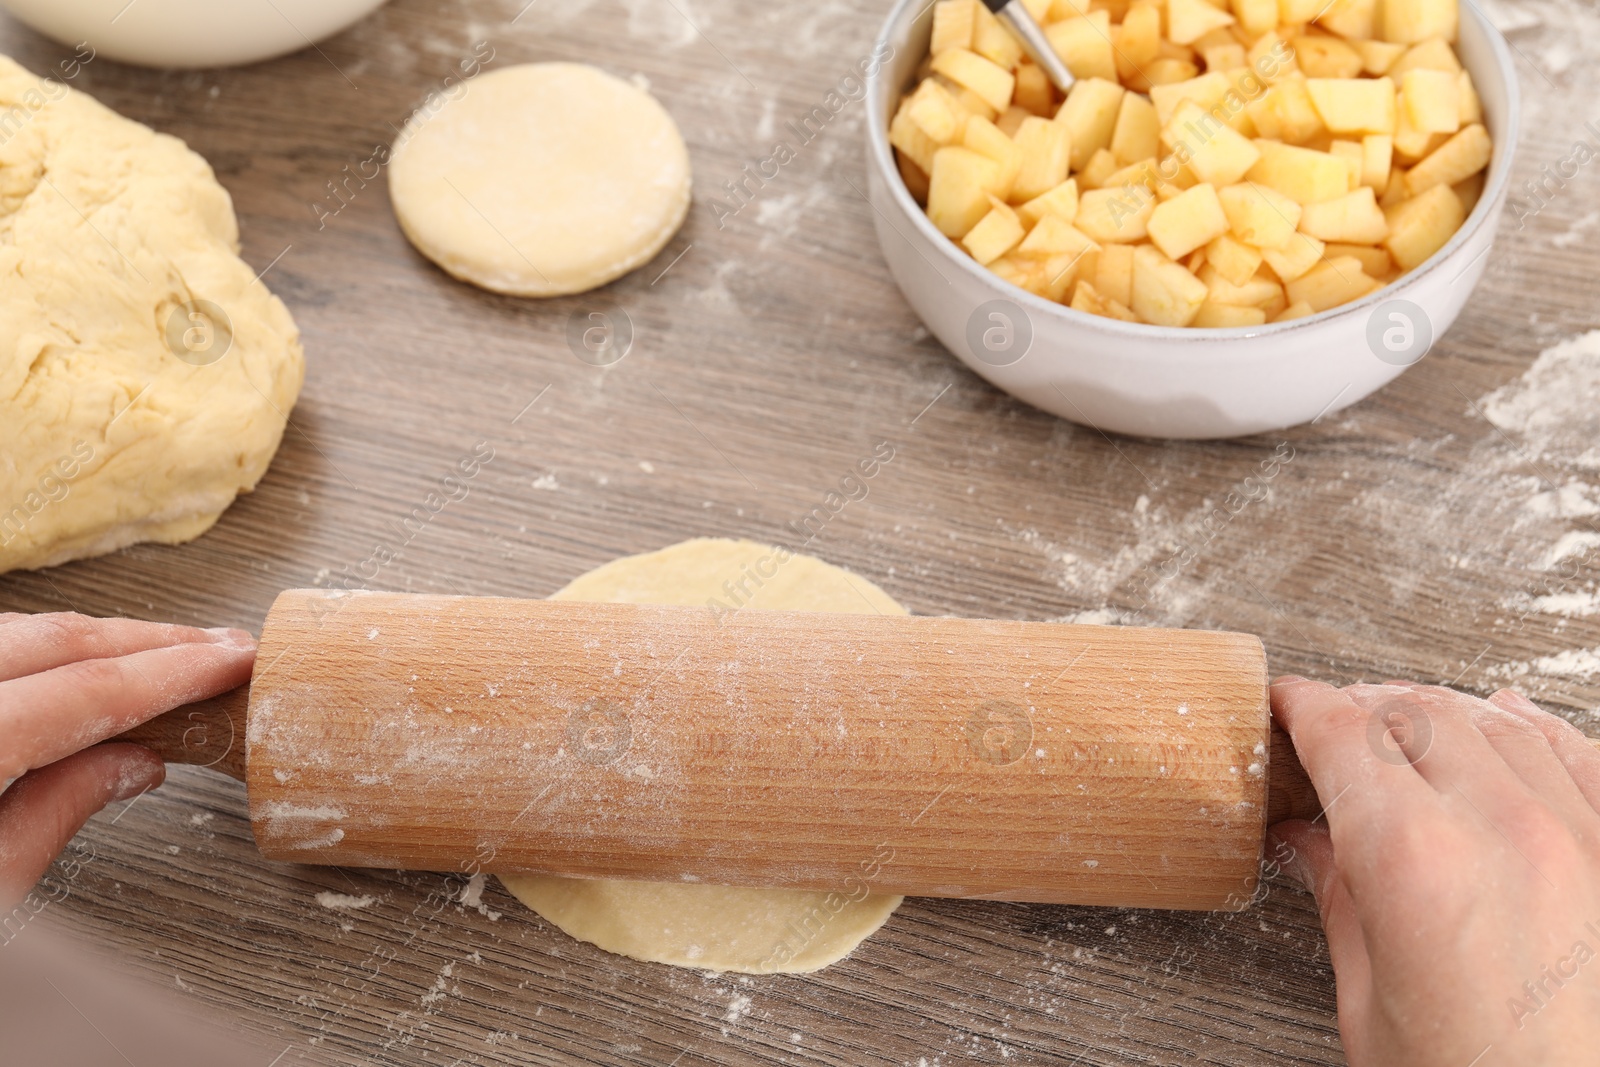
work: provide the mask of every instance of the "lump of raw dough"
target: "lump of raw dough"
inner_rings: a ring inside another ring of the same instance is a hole
[[[230,199],[205,161],[177,139],[123,118],[84,94],[34,75],[0,55],[0,422],[6,445],[0,456],[0,571],[42,567],[111,551],[138,541],[182,542],[205,532],[239,493],[251,490],[266,470],[303,381],[303,355],[290,314],[238,256],[237,224]]]
[[[418,111],[402,133],[389,165],[389,187],[396,216],[407,237],[422,253],[455,277],[494,291],[523,296],[548,296],[581,292],[604,284],[653,259],[682,224],[690,203],[690,166],[686,146],[671,116],[647,92],[587,65],[545,62],[512,67],[480,75],[434,112]]]
[[[837,962],[878,929],[901,903],[902,896],[867,892],[864,885],[842,886],[835,892],[740,888],[693,884],[590,880],[534,875],[501,875],[501,881],[519,899],[569,935],[631,958],[709,970],[749,973],[805,973]],[[750,597],[739,610],[776,610],[905,615],[905,609],[875,584],[815,558],[745,540],[696,539],[652,553],[619,559],[581,576],[551,596],[560,600],[702,606],[712,597],[726,598],[725,582],[740,583]]]

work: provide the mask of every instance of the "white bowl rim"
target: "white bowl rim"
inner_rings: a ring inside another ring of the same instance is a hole
[[[948,237],[938,230],[911,196],[898,170],[888,138],[887,124],[878,120],[887,111],[888,93],[899,89],[888,85],[887,64],[882,64],[868,79],[869,116],[867,125],[870,155],[902,213],[934,243],[940,254],[996,293],[1031,312],[1061,317],[1064,322],[1121,338],[1163,339],[1193,344],[1265,336],[1281,336],[1375,308],[1392,297],[1394,290],[1438,269],[1504,206],[1499,202],[1507,191],[1520,128],[1520,89],[1507,41],[1474,3],[1464,0],[1459,5],[1464,17],[1472,18],[1486,35],[1496,67],[1495,72],[1506,93],[1506,128],[1495,136],[1493,158],[1486,184],[1473,210],[1450,240],[1424,263],[1359,300],[1286,322],[1242,327],[1170,327],[1128,322],[1079,311],[1039,296],[1000,278],[960,251]],[[875,42],[879,55],[908,9],[916,8],[918,18],[933,0],[896,0]]]

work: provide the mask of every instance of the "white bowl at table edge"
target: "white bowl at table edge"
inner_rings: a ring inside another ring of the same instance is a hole
[[[1482,196],[1460,229],[1430,260],[1361,300],[1287,323],[1228,329],[1169,328],[1122,322],[1072,310],[1016,287],[987,270],[936,229],[903,185],[886,132],[893,109],[926,50],[931,7],[926,0],[898,0],[877,40],[895,53],[868,82],[867,190],[880,243],[895,282],[931,332],[971,369],[998,387],[1043,410],[1102,431],[1149,437],[1203,439],[1248,435],[1310,422],[1363,399],[1408,368],[1380,359],[1367,344],[1368,323],[1379,308],[1396,298],[1413,302],[1427,315],[1435,343],[1456,318],[1484,269],[1509,189],[1518,127],[1519,91],[1507,44],[1472,3],[1462,3],[1458,50],[1478,89],[1494,150]],[[1033,343],[1024,358],[1008,366],[994,366],[972,355],[965,338],[969,318],[981,304],[1006,299],[1022,309],[1033,328]]]
[[[382,0],[134,0],[108,20],[105,0],[0,0],[0,6],[30,27],[69,46],[86,40],[98,56],[138,65],[167,68],[210,68],[254,63],[305,48],[352,25],[383,4]]]

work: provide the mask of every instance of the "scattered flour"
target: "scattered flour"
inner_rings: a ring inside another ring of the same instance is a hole
[[[369,895],[355,896],[325,891],[317,894],[315,899],[320,906],[327,909],[344,911],[365,909],[376,902],[377,898]]]
[[[1600,648],[1587,649],[1572,649],[1527,661],[1506,663],[1484,671],[1487,677],[1513,682],[1518,681],[1530,675],[1557,678],[1588,680],[1600,676]]]
[[[1583,530],[1566,532],[1545,555],[1541,569],[1548,570],[1567,559],[1586,556],[1592,551],[1600,547],[1600,533]]]
[[[1585,618],[1600,614],[1600,595],[1593,591],[1585,592],[1565,592],[1541,596],[1532,601],[1533,609],[1544,614],[1565,616],[1571,618]]]
[[[543,491],[555,491],[559,489],[559,484],[555,475],[547,473],[535,478],[531,483],[531,488]]]
[[[1111,608],[1101,608],[1083,611],[1063,616],[1051,621],[1080,624],[1107,625],[1119,625],[1122,621],[1121,613]]]
[[[432,986],[420,997],[420,1004],[425,1007],[430,1007],[446,998],[449,982],[453,975],[454,963],[446,965],[439,974]]]
[[[462,891],[459,901],[463,906],[474,910],[492,921],[497,921],[502,917],[502,913],[491,909],[482,902],[482,894],[486,886],[487,876],[481,872],[471,876],[467,885]]]
[[[1521,440],[1536,459],[1560,461],[1587,470],[1600,471],[1600,411],[1593,400],[1600,392],[1600,329],[1568,339],[1544,351],[1530,369],[1518,380],[1482,398],[1481,407],[1486,418],[1499,429]]]
[[[1585,240],[1584,233],[1600,222],[1600,212],[1589,212],[1571,224],[1567,230],[1551,237],[1551,245],[1560,248],[1570,248],[1580,244]]]
[[[1600,514],[1600,502],[1596,501],[1597,491],[1595,487],[1574,479],[1563,486],[1534,493],[1524,505],[1524,509],[1535,517],[1545,519],[1562,519],[1583,518]]]

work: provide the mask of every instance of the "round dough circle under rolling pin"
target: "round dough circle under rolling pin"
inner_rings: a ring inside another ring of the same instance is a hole
[[[883,924],[904,898],[869,892],[880,857],[862,856],[859,877],[834,892],[726,887],[701,884],[590,880],[538,875],[501,875],[501,881],[517,898],[571,936],[632,958],[706,970],[751,973],[806,973],[841,960]],[[551,596],[559,600],[702,606],[713,596],[729,608],[904,615],[907,610],[871,582],[809,556],[745,540],[696,539],[647,554],[622,558],[581,576]]]
[[[425,255],[454,276],[490,290],[519,296],[552,296],[592,290],[650,261],[680,228],[690,205],[690,166],[686,146],[672,117],[645,91],[592,67],[567,62],[519,65],[484,74],[464,84],[464,91],[433,111],[419,110],[407,125],[390,159],[389,184],[395,214],[408,239]]]

